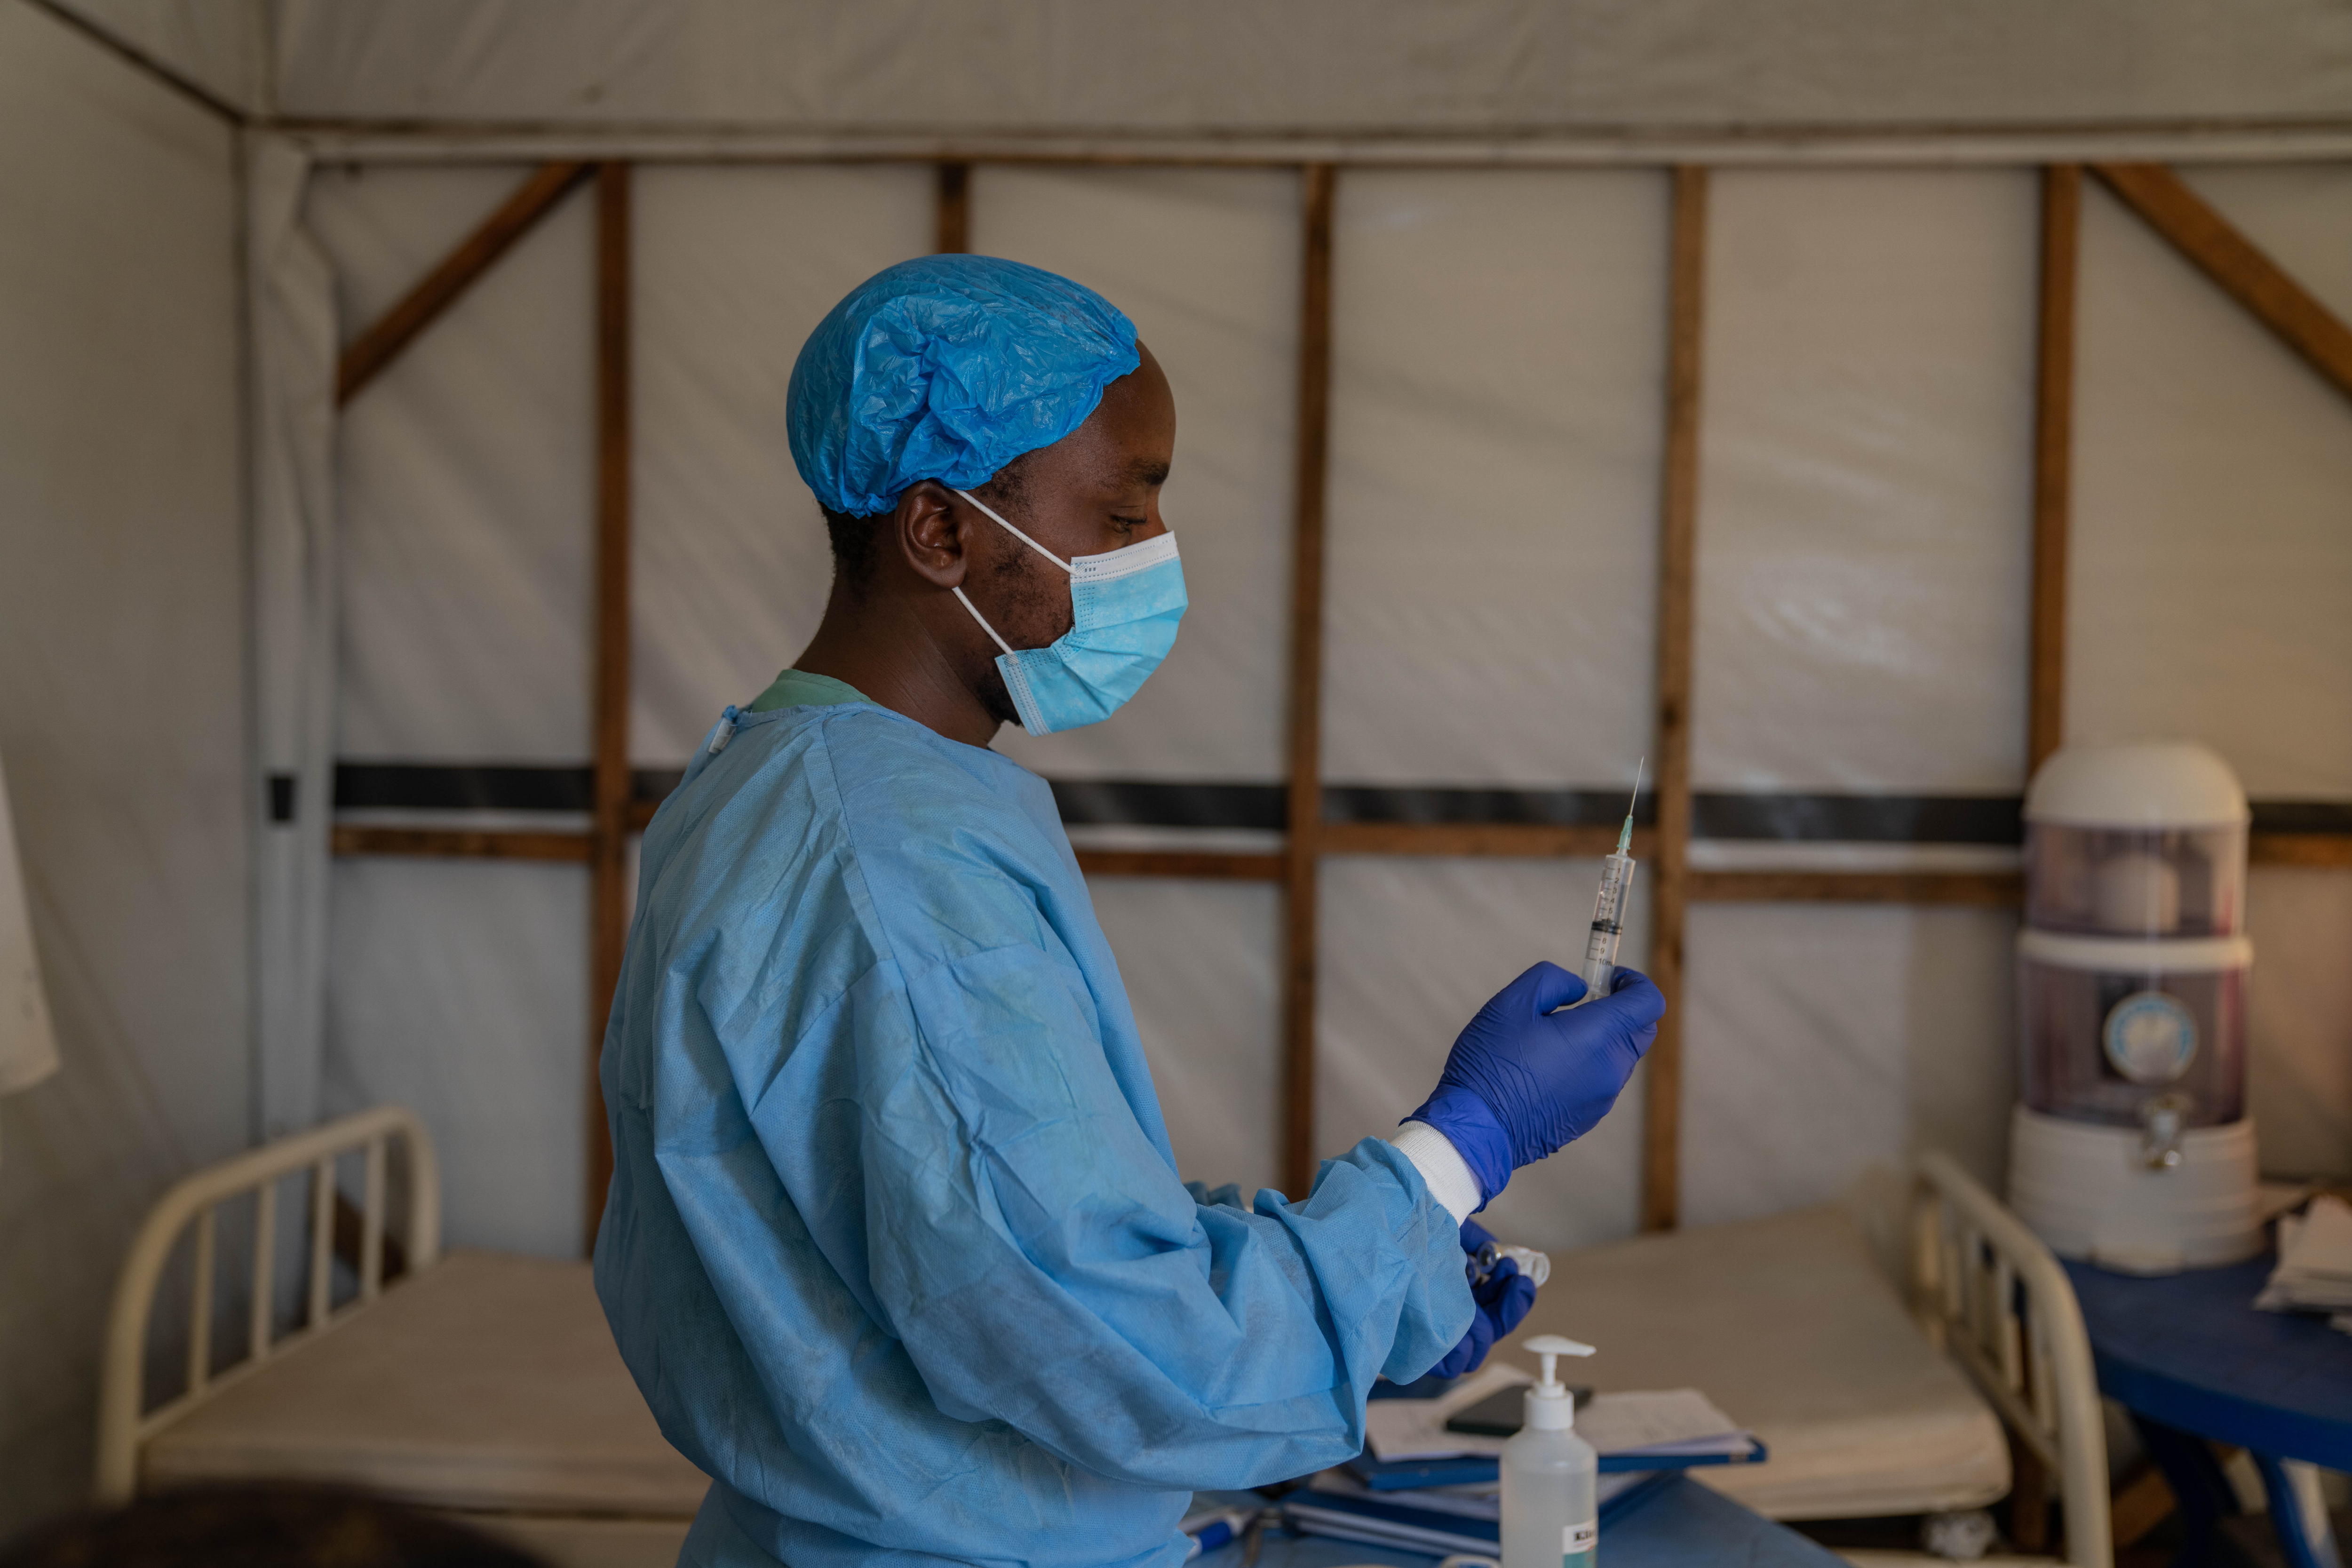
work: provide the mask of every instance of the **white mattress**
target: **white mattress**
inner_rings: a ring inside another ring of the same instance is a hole
[[[469,1510],[686,1520],[698,1506],[708,1480],[663,1439],[613,1345],[584,1264],[457,1251],[425,1275],[392,1287],[376,1305],[227,1391],[149,1443],[142,1471],[149,1485],[210,1479],[294,1478],[362,1484],[420,1504]],[[1564,1332],[1601,1347],[1570,1375],[1603,1389],[1697,1387],[1770,1446],[1767,1464],[1694,1471],[1717,1489],[1777,1519],[1860,1517],[1979,1506],[2008,1490],[2008,1451],[1998,1420],[1916,1327],[1843,1211],[1818,1208],[1761,1221],[1643,1238],[1561,1257],[1527,1323],[1499,1353],[1531,1366],[1514,1342],[1536,1332]]]
[[[2007,1443],[1998,1419],[1952,1364],[1930,1345],[1873,1261],[1863,1236],[1842,1210],[1820,1207],[1758,1221],[1644,1237],[1556,1258],[1553,1274],[1523,1327],[1497,1352],[1531,1369],[1536,1362],[1516,1343],[1533,1333],[1561,1333],[1597,1345],[1600,1353],[1563,1369],[1563,1378],[1606,1390],[1696,1387],[1769,1447],[1764,1464],[1694,1469],[1693,1476],[1769,1516],[1783,1519],[1870,1517],[1980,1506],[2006,1493],[2011,1481]]]
[[[376,1303],[226,1392],[151,1440],[142,1457],[147,1485],[272,1477],[358,1484],[424,1505],[466,1510],[683,1520],[696,1512],[708,1479],[665,1441],[619,1356],[593,1289],[589,1264],[457,1251],[421,1276],[393,1285]]]

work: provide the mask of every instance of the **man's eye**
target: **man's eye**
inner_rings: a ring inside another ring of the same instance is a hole
[[[1131,517],[1112,513],[1111,521],[1124,531],[1131,531],[1136,529],[1148,525],[1149,518],[1140,516]]]

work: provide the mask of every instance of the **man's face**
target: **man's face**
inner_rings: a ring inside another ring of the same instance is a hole
[[[1171,462],[1176,424],[1172,394],[1165,376],[1148,347],[1139,344],[1139,368],[1107,387],[1098,406],[1078,428],[1053,446],[1027,454],[974,492],[1060,559],[1112,552],[1165,532],[1159,498]],[[959,498],[955,504],[971,519],[965,535],[969,569],[966,591],[1013,648],[1045,647],[1070,630],[1074,623],[1070,577]],[[994,678],[986,697],[1001,722],[1017,721],[1009,696]]]

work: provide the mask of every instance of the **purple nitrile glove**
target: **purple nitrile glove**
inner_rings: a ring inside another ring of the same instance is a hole
[[[1433,1094],[1405,1120],[1422,1121],[1447,1137],[1479,1182],[1483,1202],[1500,1194],[1513,1170],[1543,1158],[1589,1131],[1607,1113],[1655,1036],[1664,1000],[1647,977],[1629,968],[1616,968],[1611,994],[1572,1010],[1554,1011],[1584,996],[1581,978],[1546,961],[1530,967],[1488,1002],[1456,1038]]]
[[[1465,1269],[1470,1278],[1475,1279],[1477,1257],[1483,1248],[1495,1243],[1496,1238],[1483,1225],[1474,1219],[1463,1220],[1458,1228],[1461,1246],[1465,1257]]]
[[[1475,1310],[1471,1327],[1459,1342],[1432,1369],[1432,1374],[1448,1378],[1459,1377],[1478,1368],[1496,1342],[1512,1332],[1532,1307],[1538,1291],[1533,1280],[1519,1272],[1516,1259],[1503,1258],[1485,1279],[1471,1285]],[[1494,1237],[1475,1221],[1465,1221],[1460,1228],[1464,1252],[1472,1258]]]

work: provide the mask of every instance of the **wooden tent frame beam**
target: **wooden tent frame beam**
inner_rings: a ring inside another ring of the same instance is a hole
[[[593,759],[592,783],[589,1038],[585,1060],[585,1175],[583,1253],[592,1252],[613,1170],[613,1150],[599,1075],[602,1045],[621,973],[630,914],[628,857],[633,785],[628,749],[632,700],[632,331],[633,216],[631,165],[608,162],[596,169],[595,289],[596,507],[593,673]]]
[[[970,251],[971,212],[970,191],[972,165],[965,162],[942,162],[937,165],[935,200],[935,253],[948,254]]]
[[[587,1235],[592,1244],[611,1167],[611,1148],[593,1071],[626,938],[626,837],[646,826],[656,803],[632,797],[627,741],[629,700],[630,274],[629,163],[562,162],[544,163],[341,356],[339,404],[365,387],[575,185],[596,181],[596,508],[591,826],[586,831],[479,830],[349,824],[331,827],[334,854],[500,859],[585,865],[592,870]],[[1319,868],[1332,856],[1595,858],[1614,845],[1607,827],[1528,824],[1349,823],[1323,819],[1320,767],[1331,335],[1332,228],[1339,164],[1287,162],[1300,174],[1302,237],[1285,835],[1267,851],[1083,847],[1077,860],[1088,875],[1268,882],[1284,893],[1282,1180],[1302,1193],[1313,1177]],[[1678,1223],[1684,926],[1689,902],[1853,902],[2014,908],[2022,894],[2019,872],[1692,869],[1690,745],[1707,168],[1673,167],[1664,446],[1661,486],[1655,730],[1656,826],[1636,830],[1637,852],[1651,863],[1652,973],[1671,1003],[1647,1071],[1641,1218],[1645,1230]],[[2057,163],[2043,170],[2035,414],[2027,757],[2036,766],[2062,740],[2081,166]],[[2352,332],[2164,167],[2099,163],[2092,173],[2328,380],[2352,395]],[[969,247],[973,159],[935,162],[935,239],[941,251]],[[2255,834],[2252,859],[2284,866],[2352,867],[2352,834]],[[1152,160],[1108,155],[1052,161],[1127,167]]]
[[[2098,163],[2091,166],[2102,183],[2158,234],[2337,390],[2352,397],[2352,329],[2200,196],[2174,170],[2155,163]]]
[[[1645,1060],[1641,1226],[1645,1232],[1672,1229],[1678,1224],[1684,1019],[1683,984],[1692,808],[1690,721],[1694,664],[1694,611],[1708,181],[1707,170],[1685,164],[1672,171],[1663,463],[1660,508],[1654,731],[1650,759],[1655,782],[1649,973],[1666,1001],[1665,1014]]]
[[[1297,373],[1292,580],[1287,706],[1288,741],[1284,889],[1282,1172],[1286,1193],[1308,1191],[1318,1158],[1315,1146],[1319,877],[1325,828],[1321,797],[1321,727],[1331,328],[1332,226],[1336,200],[1336,166],[1325,162],[1300,170],[1302,210],[1299,342]]]
[[[2042,174],[2034,412],[2032,576],[2030,592],[2027,771],[2028,779],[2063,742],[2068,563],[2072,486],[2072,436],[2082,170],[2076,165],[2051,165]]]
[[[339,356],[337,385],[337,406],[346,405],[436,321],[572,191],[593,176],[599,165],[580,162],[550,162],[540,166],[383,315],[355,337]]]
[[[1323,832],[1324,858],[1344,856],[1594,859],[1614,846],[1614,837],[1605,829],[1516,825],[1332,823]],[[1982,902],[1976,879],[2011,877],[2008,872],[1832,871],[1728,868],[1690,871],[1690,901],[1818,900],[1832,896],[1817,889],[1835,887],[1841,901],[1970,904]],[[346,824],[332,828],[331,848],[336,856],[515,859],[587,863],[590,835],[583,831],[441,828]],[[1079,847],[1076,858],[1088,875],[1283,881],[1285,856],[1278,852]],[[2314,867],[2352,866],[2352,836],[2323,832],[2253,833],[2249,856],[2254,864]],[[650,818],[652,802],[631,804],[629,832],[640,832]],[[1633,847],[1638,860],[1654,856],[1650,829],[1636,829]]]

